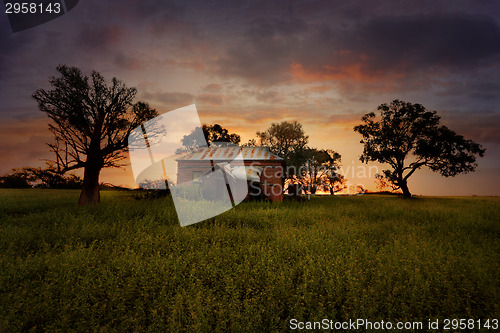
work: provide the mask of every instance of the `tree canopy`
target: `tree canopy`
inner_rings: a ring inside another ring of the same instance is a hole
[[[374,112],[366,114],[362,117],[363,123],[354,127],[355,131],[361,134],[363,138],[360,142],[364,145],[363,153],[360,158],[361,161],[367,163],[371,161],[388,164],[392,169],[383,170],[383,177],[397,189],[401,189],[405,197],[411,197],[407,182],[409,177],[413,175],[415,171],[425,166],[429,167],[432,171],[437,172],[446,177],[452,177],[461,173],[474,172],[477,166],[476,156],[483,157],[485,150],[481,146],[473,141],[469,140],[440,124],[440,118],[435,111],[428,111],[422,104],[414,104],[399,100],[395,100],[388,104],[383,104],[378,107],[382,117],[378,121]]]
[[[199,131],[199,127],[183,137],[182,142],[183,149],[188,150],[200,147],[206,147],[208,143],[211,145],[225,143],[231,143],[236,145],[240,144],[241,136],[235,133],[231,133],[225,128],[218,124],[211,125],[203,124],[202,129],[205,141],[204,143],[202,140],[201,135],[198,135]]]
[[[308,148],[305,154],[306,159],[300,170],[300,177],[302,185],[307,188],[310,189],[311,193],[315,193],[317,189],[328,191],[332,194],[343,181],[343,176],[337,173],[338,167],[340,167],[341,161],[341,155],[338,153],[330,149],[324,149]]]
[[[329,190],[332,194],[337,186],[345,180],[342,175],[337,174],[337,168],[340,166],[341,158],[340,154],[330,149],[319,149],[308,146],[309,136],[305,132],[301,124],[296,121],[284,121],[280,123],[273,123],[265,132],[257,132],[257,136],[260,141],[260,145],[268,147],[271,152],[283,158],[286,165],[286,171],[285,175],[288,180],[288,184],[299,183],[305,189],[314,193],[316,189]],[[256,143],[254,139],[248,143]]]
[[[30,167],[18,168],[13,169],[8,173],[0,177],[0,188],[29,188],[34,187],[41,188],[64,189],[74,189],[81,188],[82,184],[82,179],[78,176],[74,174],[61,174],[49,166],[46,168],[34,168]]]
[[[84,168],[84,179],[79,204],[96,203],[100,201],[99,190],[99,175],[102,168],[120,166],[119,161],[125,158],[124,153],[127,148],[127,140],[132,130],[148,120],[156,116],[157,112],[144,102],[132,103],[138,91],[133,87],[129,87],[114,77],[108,84],[102,75],[95,71],[89,76],[83,75],[79,68],[61,65],[56,68],[60,76],[50,78],[51,90],[39,89],[34,92],[33,97],[38,103],[39,110],[46,113],[52,122],[49,126],[50,131],[54,134],[55,142],[48,145],[56,156],[55,164],[58,172],[62,173],[79,168]]]
[[[229,133],[229,131],[218,124],[209,125],[203,124],[202,128],[204,135],[208,143],[221,142],[225,142],[232,143],[238,145],[241,139],[239,134],[233,133]]]
[[[291,122],[287,121],[284,121],[280,123],[272,123],[270,127],[265,131],[256,133],[261,145],[269,148],[271,152],[283,158],[287,167],[287,178],[297,174],[297,170],[304,164],[307,158],[307,145],[309,137],[305,133],[304,129],[300,123],[296,121]]]

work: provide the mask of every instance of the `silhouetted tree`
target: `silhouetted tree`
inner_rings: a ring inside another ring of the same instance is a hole
[[[377,174],[379,173],[375,174],[375,182],[377,190],[381,192],[394,192],[398,190],[398,187],[389,181],[388,180],[383,174]]]
[[[403,197],[412,197],[407,184],[410,176],[421,167],[426,166],[446,177],[474,171],[477,166],[476,155],[483,156],[485,151],[480,145],[457,134],[445,126],[439,126],[440,118],[435,111],[427,111],[422,105],[409,103],[395,99],[391,104],[382,104],[378,108],[381,112],[381,120],[377,121],[374,113],[368,113],[361,118],[364,123],[354,127],[355,131],[362,134],[363,138],[360,142],[364,144],[364,151],[359,160],[366,163],[373,161],[389,164],[393,170],[383,170],[383,176],[391,183],[403,191]]]
[[[208,142],[209,145],[213,145],[216,143],[231,143],[237,145],[239,144],[241,139],[239,135],[235,133],[229,133],[229,131],[218,124],[211,125],[203,124],[202,129],[205,141],[203,139],[199,134],[199,126],[191,133],[183,137],[182,142],[183,149],[181,151],[193,149],[201,147],[206,147]]]
[[[0,178],[0,187],[9,188],[28,188],[33,187],[63,189],[72,189],[81,188],[82,184],[82,180],[80,177],[73,174],[68,174],[64,175],[59,173],[54,169],[49,166],[46,169],[28,167],[12,169],[10,173],[6,174]]]
[[[305,152],[306,160],[300,169],[301,172],[300,177],[302,184],[314,194],[317,189],[329,190],[340,184],[343,178],[337,174],[337,170],[341,162],[341,155],[338,153],[330,149],[322,150],[314,148],[310,148]]]
[[[265,131],[256,133],[261,145],[269,147],[271,152],[283,158],[287,167],[287,179],[295,176],[299,169],[305,162],[307,158],[307,149],[308,137],[305,133],[301,124],[296,121],[290,122],[284,121],[280,123],[274,123]]]
[[[28,172],[30,172],[34,187],[48,188],[59,189],[77,189],[82,187],[83,181],[80,177],[74,174],[61,174],[54,168],[50,166],[44,169],[42,168],[27,168]]]
[[[16,168],[7,173],[0,177],[0,188],[28,188],[32,187],[31,182],[32,184],[32,176],[30,172],[24,168],[20,169]]]
[[[99,186],[99,176],[102,168],[121,166],[118,162],[124,158],[123,152],[127,149],[127,139],[132,130],[157,115],[156,111],[143,102],[132,103],[136,95],[136,89],[128,87],[114,77],[109,85],[100,73],[93,71],[90,77],[84,76],[78,68],[61,65],[56,68],[60,75],[49,80],[52,90],[39,89],[33,94],[33,98],[38,102],[39,109],[47,114],[52,121],[49,128],[55,137],[55,144],[48,144],[56,156],[57,171],[61,173],[80,168],[84,168],[84,177],[79,204],[96,203],[100,201]]]
[[[249,139],[246,143],[241,144],[241,147],[255,147],[257,146],[257,142],[256,140],[252,138],[253,139]]]
[[[231,143],[237,145],[239,144],[241,139],[239,134],[233,133],[229,133],[229,131],[218,124],[210,125],[203,124],[202,128],[204,135],[208,143],[219,142],[224,142]]]

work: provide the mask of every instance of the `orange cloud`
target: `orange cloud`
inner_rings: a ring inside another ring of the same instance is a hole
[[[329,85],[316,85],[308,88],[306,89],[310,92],[317,93],[323,93],[325,92],[333,89],[333,87]]]
[[[370,82],[374,79],[362,73],[360,64],[356,64],[345,66],[343,69],[328,65],[324,65],[321,70],[311,70],[305,69],[303,65],[299,63],[293,62],[290,66],[290,72],[295,80],[304,83],[338,80],[344,80],[349,79],[359,81],[366,81]]]
[[[289,70],[294,80],[300,83],[309,83],[333,81],[339,81],[344,83],[349,82],[354,82],[358,84],[365,84],[370,85],[371,89],[379,92],[382,91],[392,91],[396,86],[396,81],[405,77],[405,73],[396,71],[386,72],[370,72],[363,70],[364,67],[362,63],[355,63],[343,66],[329,65],[323,65],[320,70],[316,70],[305,68],[301,63],[293,62],[290,66]]]
[[[219,94],[203,93],[205,94],[198,95],[196,98],[196,102],[202,104],[200,105],[206,104],[216,106],[218,106],[222,104],[224,99],[223,95]]]
[[[178,66],[178,67],[201,71],[205,69],[205,65],[203,64],[197,60],[185,59],[187,60],[182,60],[164,59],[162,62],[163,65],[167,65]]]

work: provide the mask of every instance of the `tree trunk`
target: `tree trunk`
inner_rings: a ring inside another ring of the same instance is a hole
[[[87,164],[84,169],[84,176],[82,190],[79,198],[78,205],[96,204],[100,202],[99,181],[99,176],[101,168],[100,164],[91,160],[87,159]]]
[[[403,193],[403,197],[406,198],[411,198],[412,195],[411,194],[408,188],[406,180],[403,180],[399,182],[399,185]]]

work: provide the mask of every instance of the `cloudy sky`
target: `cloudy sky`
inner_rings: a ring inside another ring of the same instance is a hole
[[[346,178],[374,190],[374,175],[363,169],[359,159],[362,149],[359,135],[351,130],[364,114],[376,110],[377,106],[397,98],[423,105],[441,115],[443,123],[460,134],[482,144],[487,150],[476,172],[447,179],[426,170],[420,170],[410,179],[410,189],[416,195],[500,195],[500,2],[495,0],[349,1],[320,0],[298,1],[107,1],[85,0],[65,15],[45,24],[13,34],[6,15],[0,15],[0,175],[15,167],[43,165],[43,159],[52,158],[44,143],[52,141],[47,129],[48,118],[38,110],[31,94],[38,88],[49,89],[48,80],[60,63],[78,67],[88,74],[93,68],[108,78],[116,77],[139,90],[138,97],[162,112],[195,103],[202,123],[219,123],[247,141],[272,123],[287,120],[297,120],[303,124],[312,146],[333,149],[341,153]],[[131,186],[134,182],[130,168],[103,171],[102,181]]]

